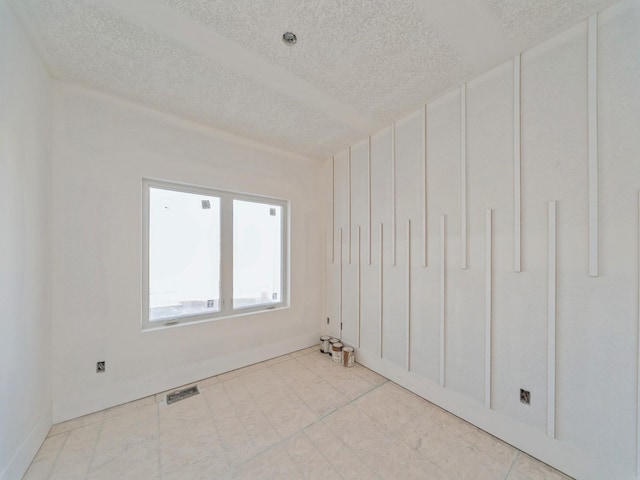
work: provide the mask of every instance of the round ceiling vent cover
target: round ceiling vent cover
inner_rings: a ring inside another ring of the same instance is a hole
[[[297,37],[294,33],[290,32],[285,32],[282,37],[283,42],[288,45],[291,46],[295,45],[297,41]]]

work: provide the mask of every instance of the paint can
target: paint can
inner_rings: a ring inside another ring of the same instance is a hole
[[[334,362],[338,363],[342,363],[342,354],[343,344],[338,342],[339,343],[334,343],[332,346],[332,358]]]
[[[329,339],[329,348],[327,352],[325,352],[332,356],[332,351],[333,353],[332,347],[335,343],[339,343],[341,341],[337,338],[332,337],[332,338]]]
[[[321,345],[320,351],[323,353],[327,354],[331,353],[329,341],[331,337],[327,335],[325,335],[320,337]]]
[[[342,352],[342,363],[344,367],[352,367],[354,366],[355,356],[354,348],[350,347],[343,347]]]

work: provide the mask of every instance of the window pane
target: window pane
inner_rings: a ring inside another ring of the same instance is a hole
[[[282,206],[239,200],[233,200],[233,309],[260,305],[282,303]]]
[[[220,198],[199,194],[180,192],[150,187],[149,244],[149,321],[160,321],[183,316],[216,312],[220,310]]]

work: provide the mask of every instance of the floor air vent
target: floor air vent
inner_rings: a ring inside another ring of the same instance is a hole
[[[199,391],[197,385],[193,385],[195,386],[190,387],[167,394],[166,401],[167,405],[170,405],[174,403],[189,397],[199,394]]]

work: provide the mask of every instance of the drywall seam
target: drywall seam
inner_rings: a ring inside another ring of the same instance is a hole
[[[445,347],[446,333],[445,329],[446,325],[445,316],[446,311],[445,309],[446,293],[445,289],[446,253],[445,243],[446,237],[446,233],[445,229],[446,225],[446,216],[441,214],[440,227],[440,313],[439,317],[440,323],[440,347],[439,352],[440,356],[439,371],[439,382],[441,387],[445,387]]]
[[[491,390],[492,374],[491,370],[492,364],[492,210],[487,208],[485,216],[485,404],[487,408],[491,408]]]
[[[548,204],[548,310],[547,314],[548,320],[548,328],[547,365],[548,369],[547,406],[547,435],[552,438],[555,438],[555,413],[556,363],[556,269],[557,240],[556,231],[557,222],[556,218],[557,212],[557,201],[550,201]]]
[[[599,276],[599,219],[598,180],[598,121],[597,52],[597,34],[598,24],[596,15],[589,16],[588,23],[588,158],[589,232],[589,276]]]
[[[521,248],[521,55],[516,55],[513,61],[513,123],[513,168],[514,184],[513,189],[514,213],[513,237],[514,272],[521,272],[522,267]]]
[[[467,269],[467,189],[466,166],[466,90],[466,84],[462,84],[460,88],[460,223],[460,249],[461,267],[463,270]]]

